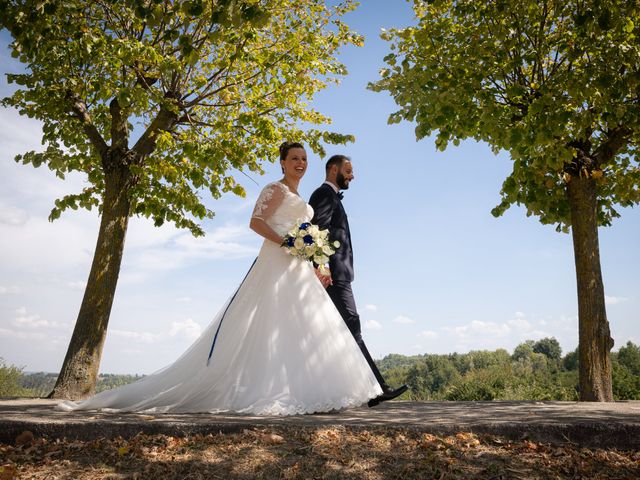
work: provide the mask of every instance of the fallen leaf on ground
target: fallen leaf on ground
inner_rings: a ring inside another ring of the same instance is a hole
[[[17,478],[17,469],[15,466],[11,465],[6,465],[1,467],[0,468],[0,480],[12,480],[16,478]]]
[[[279,444],[284,442],[284,438],[281,436],[276,434],[270,433],[264,433],[266,434],[261,434],[259,438],[263,442],[270,444]]]

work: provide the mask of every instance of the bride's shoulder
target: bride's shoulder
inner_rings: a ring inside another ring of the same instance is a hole
[[[279,181],[275,181],[267,184],[263,187],[262,192],[272,192],[277,190],[284,191],[285,191],[287,187],[281,182]]]
[[[285,192],[286,186],[278,181],[267,183],[264,187],[263,187],[259,195],[259,201],[263,201],[270,200],[273,198],[279,198],[283,197]]]

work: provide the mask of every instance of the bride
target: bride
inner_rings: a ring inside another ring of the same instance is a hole
[[[256,260],[238,289],[194,344],[172,364],[134,383],[100,393],[82,402],[65,402],[59,406],[67,410],[109,409],[117,411],[155,412],[232,412],[261,415],[290,415],[329,411],[360,405],[381,394],[382,390],[354,339],[318,278],[311,263],[292,256],[281,247],[285,234],[300,222],[307,222],[313,217],[313,209],[299,196],[297,188],[307,169],[307,156],[302,144],[285,142],[280,148],[280,161],[284,175],[281,180],[266,185],[257,199],[249,227],[265,239]]]

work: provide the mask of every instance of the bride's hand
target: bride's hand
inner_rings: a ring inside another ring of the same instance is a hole
[[[318,268],[314,268],[317,278],[318,278],[325,289],[329,286],[332,285],[332,281],[330,273],[328,269],[327,270],[328,274],[324,275],[322,274]]]

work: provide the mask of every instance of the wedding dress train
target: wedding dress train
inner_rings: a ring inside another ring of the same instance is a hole
[[[70,410],[109,409],[119,411],[156,412],[233,412],[262,415],[289,415],[327,411],[360,405],[383,392],[357,344],[319,281],[310,263],[293,257],[272,241],[265,240],[256,260],[238,289],[192,346],[172,364],[134,383],[100,393],[80,403],[65,402],[59,407]],[[279,235],[285,235],[294,225],[312,218],[313,209],[279,181],[265,186],[258,199],[252,216],[265,220]]]

